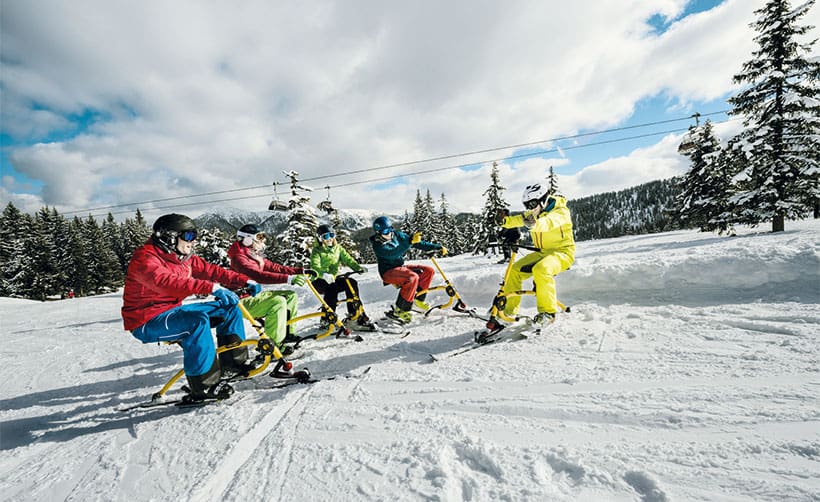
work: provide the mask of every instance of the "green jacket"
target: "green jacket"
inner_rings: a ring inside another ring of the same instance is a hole
[[[353,270],[360,270],[361,266],[356,262],[344,248],[337,243],[329,247],[323,245],[317,241],[314,245],[310,257],[310,268],[317,272],[320,276],[326,273],[336,276],[341,265],[347,266]]]

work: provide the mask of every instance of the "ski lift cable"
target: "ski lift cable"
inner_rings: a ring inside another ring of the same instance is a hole
[[[695,113],[686,117],[633,125],[610,129],[581,133],[575,135],[559,137],[524,143],[467,152],[411,161],[349,171],[334,174],[330,174],[308,178],[305,178],[301,181],[312,181],[334,177],[346,176],[356,174],[397,167],[403,167],[411,165],[455,158],[482,153],[488,153],[501,150],[531,146],[543,143],[560,141],[628,130],[638,128],[646,127],[680,121],[700,117],[727,113],[729,109],[705,114]],[[575,147],[568,147],[563,150],[571,149]]]
[[[307,178],[300,181],[311,181],[333,177],[345,176],[395,167],[404,166],[481,153],[485,153],[535,144],[632,129],[690,119],[697,115],[701,117],[726,113],[727,109],[722,111],[691,115],[686,117],[593,132],[534,142],[489,149],[415,161],[344,172],[336,174]],[[485,163],[516,159],[557,152],[560,148],[556,147],[548,150],[544,150],[494,159],[477,161],[458,165],[441,167],[414,172],[333,185],[328,185],[324,187],[330,189],[377,182],[440,171],[467,167]],[[223,190],[134,202],[67,211],[62,214],[71,214],[123,207],[131,207],[147,204],[214,195],[269,188],[271,184]],[[665,134],[683,132],[689,129],[675,129],[664,131],[656,132],[580,145],[561,147],[561,150],[572,150]],[[190,206],[235,200],[241,200],[265,197],[270,197],[270,194],[196,202],[151,208],[151,210]],[[275,194],[277,186],[289,186],[289,182],[272,182]],[[111,214],[131,213],[134,210],[120,211]],[[719,123],[729,122],[740,119],[734,118]],[[93,216],[105,216],[105,214],[98,214]]]

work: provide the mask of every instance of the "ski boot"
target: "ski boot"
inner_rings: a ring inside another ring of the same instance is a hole
[[[385,312],[385,315],[390,319],[400,324],[409,324],[412,320],[412,313],[408,310],[402,310],[395,306],[392,310]]]

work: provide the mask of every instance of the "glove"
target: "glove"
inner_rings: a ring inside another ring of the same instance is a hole
[[[216,298],[220,306],[225,307],[229,307],[234,306],[238,304],[239,300],[238,296],[234,293],[218,284],[215,284],[211,294]]]
[[[416,244],[420,242],[421,240],[421,232],[415,232],[412,236],[410,242],[412,244]]]
[[[446,248],[442,246],[439,250],[442,257],[447,255],[447,251],[448,252]]]
[[[503,225],[505,219],[509,214],[509,210],[499,209],[496,214],[495,219],[496,226],[497,225]]]
[[[363,273],[367,273],[368,269],[365,267],[360,265],[359,268],[354,272]]]
[[[328,273],[326,273],[322,275],[322,278],[329,284],[333,284],[335,281],[335,277],[332,275]]]
[[[249,280],[246,284],[248,292],[252,297],[257,295],[262,291],[262,287],[256,282],[252,280]]]
[[[528,228],[532,228],[535,224],[536,215],[531,211],[526,211],[523,215],[523,219],[525,224]]]
[[[306,284],[307,280],[306,275],[302,274],[298,274],[300,275],[294,275],[291,280],[291,284],[294,285],[299,286],[303,286]]]
[[[311,280],[315,280],[315,279],[319,278],[319,273],[316,271],[312,269],[308,268],[303,268],[303,274],[307,275]]]

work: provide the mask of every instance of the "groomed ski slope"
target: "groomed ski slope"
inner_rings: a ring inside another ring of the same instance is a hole
[[[470,340],[480,321],[438,312],[411,328],[411,335],[365,334],[365,342],[330,340],[304,344],[303,357],[296,362],[321,377],[371,370],[365,376],[273,390],[265,389],[266,375],[235,386],[240,392],[228,403],[181,411],[170,407],[122,413],[116,409],[148,399],[181,365],[181,351],[170,346],[142,345],[121,329],[119,294],[44,303],[0,298],[2,345],[0,420],[0,500],[35,501],[293,500],[298,501],[546,501],[605,500],[628,501],[807,501],[820,499],[820,221],[787,222],[787,232],[773,235],[757,228],[732,238],[687,231],[578,243],[577,264],[558,278],[559,297],[573,308],[546,333],[523,341],[488,346],[432,364],[427,354],[448,351]],[[504,270],[494,257],[459,256],[439,261],[468,304],[487,310]],[[360,281],[368,312],[375,318],[394,300],[395,288],[382,286],[373,268]],[[317,303],[302,288],[301,310],[313,310]],[[534,299],[525,298],[522,311],[534,313]]]

